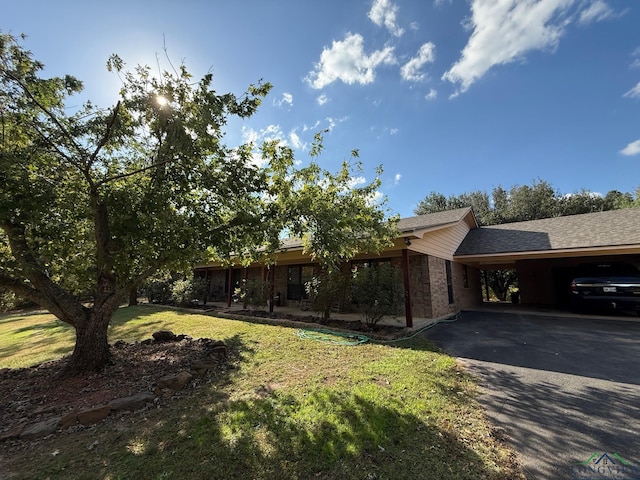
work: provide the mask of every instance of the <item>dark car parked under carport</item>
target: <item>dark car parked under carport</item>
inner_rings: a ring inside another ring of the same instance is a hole
[[[595,263],[591,264],[585,264],[578,267],[570,284],[571,293],[570,298],[571,308],[576,311],[584,311],[588,309],[595,309],[632,310],[640,315],[640,272],[633,265],[625,263]]]

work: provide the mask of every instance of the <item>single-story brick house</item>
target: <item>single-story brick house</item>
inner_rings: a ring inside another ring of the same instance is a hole
[[[377,255],[359,255],[345,266],[345,275],[358,263],[390,262],[401,267],[405,297],[405,318],[407,327],[413,326],[413,318],[436,319],[482,304],[481,274],[483,270],[513,268],[517,270],[522,302],[526,304],[563,305],[572,268],[587,261],[616,260],[640,265],[640,208],[627,209],[483,227],[479,227],[471,207],[400,219],[398,226],[399,234],[392,246]],[[318,266],[305,254],[300,241],[285,241],[276,256],[276,263],[270,269],[258,263],[245,268],[225,268],[218,264],[200,265],[195,268],[196,274],[207,279],[209,294],[207,300],[231,302],[232,291],[243,279],[262,278],[272,281],[276,305],[289,306],[301,304],[305,296],[304,284],[317,272]],[[348,302],[340,299],[342,309],[349,308]]]

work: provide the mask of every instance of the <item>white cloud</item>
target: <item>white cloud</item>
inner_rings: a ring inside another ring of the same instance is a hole
[[[366,178],[362,176],[357,176],[359,177],[351,177],[348,184],[348,188],[351,189],[355,188],[366,183]]]
[[[393,35],[397,37],[401,36],[405,32],[396,22],[396,15],[398,10],[398,6],[389,0],[374,0],[371,8],[368,14],[368,16],[374,24],[380,26],[384,25],[389,31]]]
[[[331,117],[326,117],[325,119],[328,123],[328,127],[326,127],[330,130],[332,130],[336,125],[337,124],[345,122],[348,118],[347,116],[342,116],[344,117],[335,118]]]
[[[437,97],[437,92],[435,89],[431,88],[429,92],[425,97],[426,100],[435,100]]]
[[[410,23],[409,28],[414,31],[418,31],[419,30],[419,26],[418,22],[414,21]]]
[[[413,81],[415,82],[424,80],[426,78],[426,74],[420,70],[421,68],[428,63],[434,62],[435,58],[435,46],[432,42],[427,42],[420,47],[416,56],[412,58],[405,64],[401,67],[400,72],[402,79],[408,81]]]
[[[640,154],[640,139],[630,143],[623,149],[619,152],[623,155],[628,156],[632,156]]]
[[[569,22],[569,10],[576,0],[505,0],[498,2],[494,0],[472,0],[472,15],[470,22],[473,31],[459,59],[441,78],[458,85],[459,89],[454,96],[465,91],[476,81],[486,74],[493,66],[506,64],[523,59],[525,54],[533,50],[555,49]]]
[[[255,130],[249,127],[242,126],[242,135],[244,143],[251,143],[258,145],[265,141],[272,141],[276,140],[280,144],[286,145],[287,143],[284,134],[279,125],[272,124],[259,130]]]
[[[359,34],[347,33],[343,41],[333,41],[331,48],[324,48],[319,61],[315,66],[314,70],[310,72],[306,79],[313,89],[320,89],[339,79],[347,84],[357,83],[363,85],[374,82],[376,69],[381,65],[397,64],[394,54],[394,47],[388,46],[381,50],[377,50],[368,55],[363,50],[363,37]]]
[[[307,143],[303,142],[294,130],[293,130],[289,132],[289,141],[292,147],[292,148],[297,149],[307,150]]]
[[[601,21],[614,16],[614,12],[605,1],[601,0],[594,0],[587,8],[580,12],[579,19],[579,23],[584,24],[589,24],[595,22]]]
[[[313,130],[317,128],[320,124],[320,120],[317,120],[313,125],[309,126],[305,124],[304,123],[302,131],[305,132],[308,130]]]
[[[380,204],[384,199],[385,198],[383,193],[379,191],[375,191],[374,193],[368,201],[368,205],[373,205]]]
[[[399,129],[397,128],[391,128],[390,131],[390,135],[396,135],[399,131]]]
[[[399,173],[397,173],[394,178],[394,185],[398,185],[402,177],[403,176]]]
[[[279,107],[287,103],[290,107],[291,106],[293,102],[293,97],[291,93],[286,92],[282,94],[282,98],[280,99],[274,99],[273,102],[274,105]]]
[[[640,47],[638,47],[631,53],[632,59],[631,68],[636,68],[640,67]]]
[[[640,82],[638,82],[635,86],[623,95],[625,97],[636,98],[640,98]]]
[[[328,99],[327,95],[323,94],[321,94],[316,100],[318,104],[319,105],[321,106],[326,104],[327,103],[329,99]]]

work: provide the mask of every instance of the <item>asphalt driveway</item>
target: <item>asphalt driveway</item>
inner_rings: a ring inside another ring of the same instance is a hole
[[[465,364],[470,372],[478,376],[483,390],[480,401],[494,425],[503,429],[506,439],[517,451],[528,475],[533,479],[577,479],[640,478],[640,328],[640,323],[633,321],[508,313],[466,312],[455,323],[441,323],[424,334],[438,346]]]

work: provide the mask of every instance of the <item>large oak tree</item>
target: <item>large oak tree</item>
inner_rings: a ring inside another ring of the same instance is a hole
[[[271,87],[268,83],[251,85],[243,95],[219,94],[213,90],[211,73],[196,81],[183,65],[175,68],[167,58],[167,70],[139,66],[128,72],[120,58],[112,55],[106,66],[123,81],[118,100],[111,108],[101,109],[88,102],[75,110],[69,108],[69,99],[83,89],[80,81],[70,76],[46,78],[41,64],[13,36],[0,33],[0,286],[39,304],[76,329],[76,345],[67,365],[68,374],[101,369],[110,361],[107,334],[110,318],[132,289],[161,269],[185,269],[206,258],[251,260],[278,247],[282,231],[304,236],[307,248],[318,259],[350,257],[358,246],[380,247],[389,241],[395,219],[386,220],[380,204],[371,201],[379,179],[364,187],[349,188],[350,164],[333,177],[313,163],[297,170],[291,149],[277,144],[264,144],[262,154],[268,165],[254,161],[255,145],[248,144],[230,148],[222,142],[229,117],[247,118],[254,113]],[[323,149],[319,140],[314,151]]]
[[[107,66],[122,77],[120,100],[110,109],[99,109],[88,103],[70,114],[66,100],[83,86],[73,77],[43,78],[43,67],[13,36],[0,35],[0,267],[0,285],[39,304],[76,329],[76,344],[67,368],[71,372],[99,369],[109,361],[107,329],[110,318],[131,289],[162,267],[179,268],[192,262],[212,247],[219,256],[246,249],[263,242],[265,234],[261,194],[265,187],[265,173],[252,164],[250,147],[228,148],[221,141],[228,116],[249,117],[270,89],[268,84],[253,85],[239,98],[231,94],[218,95],[212,88],[212,74],[195,81],[183,65],[153,74],[149,67],[138,67],[132,72],[123,71],[124,62],[114,55]]]

